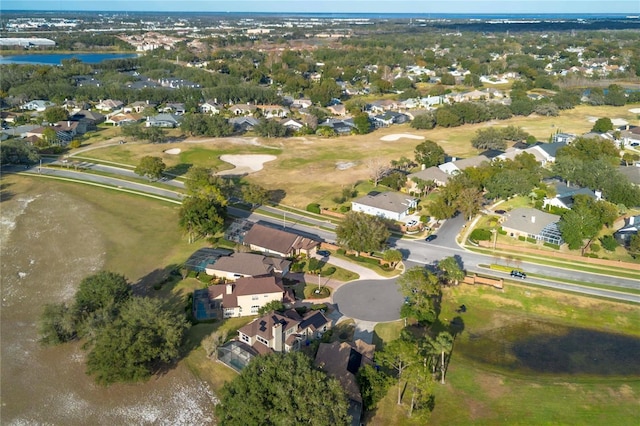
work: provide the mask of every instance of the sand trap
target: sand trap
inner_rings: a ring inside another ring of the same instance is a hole
[[[627,110],[632,113],[639,114],[640,114],[640,108],[634,108]]]
[[[402,138],[412,139],[417,140],[423,140],[424,138],[425,137],[409,134],[390,134],[392,135],[387,135],[380,138],[380,140],[385,141],[396,141]]]
[[[181,150],[180,148],[174,148],[166,150],[165,149],[164,153],[172,155],[175,155],[180,154]]]
[[[239,175],[257,172],[263,169],[264,163],[275,160],[277,157],[273,155],[222,155],[220,159],[235,166],[235,169],[227,170],[217,173],[219,175]]]
[[[611,121],[614,126],[621,126],[629,124],[627,123],[629,122],[625,120],[620,118],[612,118]],[[601,117],[589,117],[588,120],[589,122],[594,123]]]
[[[346,170],[355,166],[357,164],[353,162],[339,162],[337,163],[336,164],[336,169],[341,170]]]

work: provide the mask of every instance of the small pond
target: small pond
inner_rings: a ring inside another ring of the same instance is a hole
[[[580,328],[575,328],[532,320],[527,320],[476,333],[471,333],[463,338],[459,338],[453,351],[469,359],[495,367],[524,374],[554,374],[608,376],[640,376],[640,338]]]

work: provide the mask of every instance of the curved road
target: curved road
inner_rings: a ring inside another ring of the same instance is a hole
[[[494,263],[494,257],[464,250],[457,245],[455,239],[465,222],[463,217],[459,216],[445,222],[437,232],[438,238],[430,243],[420,240],[403,240],[396,237],[390,238],[389,244],[401,251],[408,266],[431,264],[440,259],[450,256],[456,256],[462,267],[468,271],[488,274],[487,270],[482,269],[479,265]],[[327,222],[267,207],[262,207],[257,211],[252,213],[237,209],[229,208],[230,213],[256,222],[260,221],[270,223],[276,226],[283,226],[292,231],[310,236],[323,241],[335,242],[335,233],[321,228],[336,228]],[[86,181],[155,195],[179,202],[183,197],[182,193],[145,184],[122,180],[112,177],[85,173],[77,171],[43,167],[39,174]],[[528,273],[596,284],[640,290],[639,280],[595,274],[582,271],[570,270],[522,261],[521,266]],[[552,280],[529,277],[525,282],[556,289],[633,302],[640,303],[640,295],[558,282]],[[109,166],[90,165],[95,170],[127,176],[134,172],[130,170]],[[38,165],[27,169],[15,167],[4,167],[2,171],[38,173]],[[283,215],[282,221],[259,213],[263,210]],[[183,186],[181,182],[169,181],[163,183],[177,187]],[[490,275],[507,275],[492,270]]]

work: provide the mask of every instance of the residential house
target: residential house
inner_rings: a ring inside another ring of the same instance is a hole
[[[331,329],[332,323],[321,311],[312,311],[304,315],[299,324],[298,331],[299,336],[308,341],[322,338],[324,333]],[[295,313],[296,311],[292,309],[291,313]]]
[[[312,106],[313,104],[311,100],[309,99],[297,99],[293,100],[290,106],[291,108],[295,108],[299,109],[304,108],[308,108]]]
[[[596,200],[600,200],[602,195],[600,191],[592,191],[591,189],[574,186],[569,186],[565,183],[556,181],[551,183],[551,185],[554,189],[556,194],[553,198],[545,197],[543,201],[543,208],[550,206],[566,209],[571,209],[575,200],[575,196],[582,195],[587,196]]]
[[[409,214],[409,210],[417,208],[418,199],[403,193],[395,192],[372,192],[351,202],[352,207],[352,211],[365,213],[371,215],[393,220],[401,221]]]
[[[20,106],[20,109],[25,110],[32,111],[41,112],[45,111],[48,107],[55,106],[56,105],[52,102],[44,100],[32,100]]]
[[[177,78],[162,78],[158,81],[161,86],[174,89],[183,88],[201,88],[200,84],[195,83],[188,80]]]
[[[327,119],[327,120],[317,126],[320,127],[328,127],[334,130],[335,133],[339,135],[342,134],[350,134],[356,127],[352,120],[348,119],[347,120],[331,119]]]
[[[287,352],[299,348],[300,338],[299,340],[298,332],[300,321],[292,319],[284,315],[273,312],[251,322],[238,330],[238,340],[251,347],[261,354],[276,352]]]
[[[186,112],[185,104],[183,103],[172,102],[168,102],[164,107],[160,108],[160,112],[165,113],[172,113],[176,115],[184,115]]]
[[[153,127],[174,128],[179,127],[182,121],[183,117],[181,116],[170,114],[162,113],[157,115],[148,117],[147,116],[146,127]]]
[[[484,154],[482,154],[477,156],[459,160],[454,158],[453,160],[438,166],[438,168],[444,172],[450,175],[454,175],[464,170],[469,167],[475,167],[479,166],[485,162],[490,162],[495,157]]]
[[[224,106],[218,103],[216,98],[213,100],[209,100],[199,106],[199,109],[201,113],[207,114],[211,114],[215,115],[219,114],[224,110]]]
[[[41,128],[41,126],[33,125],[22,125],[15,127],[10,127],[7,129],[2,129],[1,133],[3,136],[10,137],[19,138],[17,137],[24,138],[29,137],[33,135],[32,131],[36,129]]]
[[[577,136],[575,134],[565,133],[560,132],[552,135],[552,143],[556,143],[563,142],[567,144],[569,144],[575,140]]]
[[[231,106],[230,105],[229,109],[233,114],[238,116],[241,115],[252,115],[256,112],[257,108],[255,105],[247,104],[236,104]]]
[[[378,100],[371,102],[368,106],[368,110],[373,113],[380,114],[385,112],[398,109],[399,105],[396,101],[391,100],[387,99]]]
[[[362,407],[362,396],[357,381],[356,376],[360,368],[366,365],[374,365],[373,357],[375,346],[366,343],[359,339],[354,343],[341,342],[327,343],[321,343],[318,349],[314,363],[317,368],[325,372],[330,376],[338,380],[348,397],[350,405],[348,411],[352,419],[351,424],[357,426],[361,425]]]
[[[65,146],[78,134],[77,130],[79,123],[74,121],[66,121],[62,122],[58,122],[51,126],[44,126],[33,129],[25,134],[28,137],[36,137],[43,140],[45,130],[50,129],[54,129],[57,138],[52,142],[53,144]]]
[[[118,100],[108,99],[107,100],[103,100],[96,104],[96,109],[103,111],[114,111],[119,109],[123,107],[123,102]]]
[[[619,244],[623,246],[628,247],[630,243],[632,237],[640,232],[640,215],[636,216],[632,216],[625,219],[623,226],[614,233],[614,237]]]
[[[280,276],[285,276],[289,271],[291,262],[283,258],[269,257],[260,254],[248,253],[234,253],[228,256],[222,256],[216,259],[213,263],[206,265],[205,270],[207,275],[223,278],[232,281],[242,277],[252,277],[278,274]]]
[[[79,122],[79,128],[83,128],[83,131],[80,133],[85,133],[89,131],[97,130],[97,125],[105,122],[106,118],[103,114],[87,110],[81,110],[70,116],[70,120]]]
[[[262,113],[264,117],[268,119],[273,118],[285,118],[289,115],[290,111],[288,108],[280,105],[258,105],[257,107]]]
[[[335,105],[331,105],[326,108],[334,115],[341,116],[346,116],[347,112],[345,107],[344,104],[339,104]]]
[[[198,299],[203,300],[211,318],[229,318],[256,315],[259,309],[271,302],[276,301],[282,301],[285,293],[282,284],[277,281],[276,277],[272,276],[264,276],[260,277],[247,277],[241,278],[232,283],[219,284],[208,287],[207,291],[208,299],[202,298],[203,292],[199,292]]]
[[[620,133],[620,137],[625,146],[631,146],[632,144],[640,144],[640,126],[631,126],[627,125]],[[639,146],[635,145],[633,146]]]
[[[253,129],[260,122],[256,118],[249,116],[243,116],[239,117],[233,117],[229,119],[229,123],[233,125],[235,130],[238,131],[245,132]]]
[[[293,119],[285,119],[280,123],[287,128],[293,130],[291,131],[296,131],[300,130],[305,127],[305,124],[297,120]]]
[[[409,116],[405,114],[392,111],[386,111],[385,113],[373,116],[371,118],[375,127],[387,127],[393,124],[402,124],[410,121]]]
[[[498,159],[505,160],[514,160],[519,154],[526,153],[533,155],[538,163],[544,167],[555,162],[558,149],[566,146],[566,142],[558,142],[556,143],[538,143],[535,145],[524,149],[514,148],[507,149],[507,151],[497,156]]]
[[[510,236],[516,238],[520,237],[531,238],[540,241],[561,245],[563,241],[559,230],[557,224],[560,219],[560,216],[548,213],[531,208],[517,208],[505,214],[503,217],[502,229]]]
[[[252,250],[270,254],[274,254],[283,257],[290,257],[303,253],[309,256],[320,244],[320,242],[297,234],[273,228],[258,224],[254,224],[246,233],[242,239],[243,244],[248,245]]]
[[[142,121],[143,116],[139,114],[130,113],[124,114],[126,113],[117,113],[110,115],[105,119],[104,123],[114,126],[121,126],[125,125],[132,124]]]
[[[432,181],[438,186],[445,186],[450,178],[452,176],[440,170],[437,166],[433,166],[409,175],[408,176],[408,180],[411,186],[409,191],[416,191],[415,179],[420,179],[426,181]]]
[[[142,113],[145,109],[150,108],[154,109],[158,105],[156,104],[151,102],[147,101],[137,101],[124,107],[123,108],[122,112],[127,113]]]

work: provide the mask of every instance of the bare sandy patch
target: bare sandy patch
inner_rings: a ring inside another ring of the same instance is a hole
[[[631,108],[633,109],[629,109],[628,111],[635,114],[640,114],[640,108]]]
[[[336,165],[336,169],[341,170],[346,170],[356,166],[356,163],[354,162],[337,162]]]
[[[165,150],[164,153],[167,154],[172,155],[176,155],[180,154],[181,150],[180,148],[170,148],[172,149]]]
[[[612,118],[611,121],[614,126],[621,126],[629,124],[628,121],[621,118]],[[589,122],[594,123],[601,117],[589,117],[588,120]]]
[[[254,173],[263,169],[264,163],[277,159],[277,157],[273,155],[222,155],[220,159],[235,166],[235,168],[230,170],[226,170],[218,173],[218,175],[237,175]]]
[[[402,133],[404,134],[393,134],[384,136],[379,139],[382,141],[397,141],[403,138],[410,139],[419,140],[423,140],[424,138],[425,137],[421,136],[410,134]]]

